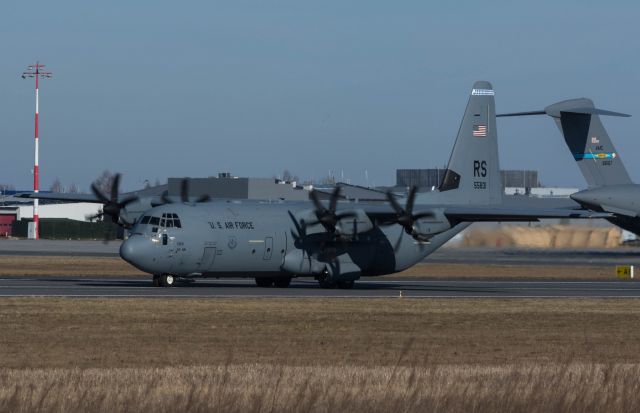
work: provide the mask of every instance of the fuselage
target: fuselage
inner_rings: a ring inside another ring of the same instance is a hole
[[[169,204],[150,209],[133,226],[130,237],[121,245],[121,257],[143,271],[154,274],[171,274],[181,276],[239,276],[254,277],[262,275],[315,276],[328,272],[333,278],[354,280],[363,275],[382,275],[401,271],[417,263],[469,225],[461,223],[435,236],[427,243],[417,241],[399,225],[374,225],[365,231],[355,233],[347,237],[340,237],[326,231],[321,225],[311,223],[309,205],[305,202],[287,202],[277,203],[221,201],[201,204]],[[350,203],[344,207],[357,208],[358,203]]]
[[[616,216],[607,219],[612,223],[636,234],[640,236],[640,185],[636,184],[622,184],[620,185],[611,185],[592,188],[580,191],[571,195],[571,198],[577,202],[582,206],[591,210],[611,212]]]

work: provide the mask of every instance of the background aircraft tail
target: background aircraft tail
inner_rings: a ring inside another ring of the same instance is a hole
[[[620,116],[621,114],[596,109],[591,99],[582,98],[563,101],[549,106],[544,111],[553,117],[582,173],[587,181],[589,187],[632,183],[619,155],[609,137],[598,114]]]
[[[502,200],[502,184],[499,169],[494,92],[491,84],[486,81],[479,81],[474,83],[445,174],[439,190],[448,203],[473,204],[499,204]]]
[[[520,116],[546,114],[552,117],[560,130],[571,153],[578,165],[589,187],[628,184],[632,182],[622,162],[620,155],[616,150],[601,121],[599,115],[616,116],[630,116],[624,114],[598,109],[594,105],[590,99],[580,98],[558,102],[547,107],[542,111],[502,114],[497,116]]]

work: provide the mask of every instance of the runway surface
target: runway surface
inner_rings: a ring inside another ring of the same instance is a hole
[[[365,279],[358,281],[353,289],[347,290],[319,288],[316,282],[310,279],[294,280],[289,288],[258,288],[252,279],[225,279],[221,280],[203,279],[192,282],[182,283],[170,288],[152,287],[149,279],[78,278],[28,277],[0,277],[0,297],[88,297],[203,298],[232,298],[236,297],[259,298],[319,298],[324,297],[347,298],[373,298],[396,297],[425,298],[545,298],[557,297],[578,298],[640,298],[640,284],[636,281],[489,281],[459,280]]]
[[[638,265],[640,261],[640,247],[623,247],[611,249],[527,249],[505,248],[449,248],[445,247],[438,250],[426,258],[424,262],[443,263],[467,263],[490,264],[525,265],[589,265],[601,266],[624,265]],[[100,241],[21,240],[0,240],[0,255],[39,256],[74,256],[97,257],[117,257],[121,241],[113,241],[106,244]]]

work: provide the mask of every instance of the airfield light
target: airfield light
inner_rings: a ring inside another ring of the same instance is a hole
[[[39,193],[39,78],[51,78],[52,72],[48,72],[41,70],[46,66],[38,62],[34,65],[28,65],[28,71],[22,72],[22,78],[24,79],[28,77],[31,78],[35,77],[35,131],[34,135],[35,139],[35,160],[33,172],[34,180],[34,193]],[[39,239],[39,219],[38,208],[39,200],[36,198],[33,205],[34,239]]]

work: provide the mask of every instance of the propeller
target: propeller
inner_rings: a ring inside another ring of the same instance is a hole
[[[421,240],[419,235],[416,231],[414,227],[416,221],[422,218],[434,216],[433,212],[423,212],[415,214],[413,212],[415,202],[415,198],[417,191],[417,187],[413,186],[410,190],[407,199],[405,207],[403,209],[400,205],[393,194],[389,190],[386,194],[387,199],[395,211],[397,216],[392,221],[392,223],[396,223],[402,226],[407,234],[411,235],[414,239]]]
[[[296,243],[301,243],[306,239],[307,235],[307,224],[303,218],[299,222],[290,210],[288,214],[292,221],[294,225],[296,231],[291,230],[291,234],[293,238]]]
[[[106,215],[110,216],[112,221],[117,224],[120,220],[127,226],[132,225],[120,216],[121,211],[128,205],[139,200],[138,196],[133,195],[128,197],[121,201],[118,201],[119,185],[121,176],[120,174],[116,174],[113,179],[110,191],[110,196],[108,197],[102,192],[100,190],[95,183],[92,183],[91,190],[98,199],[98,200],[104,204],[102,212],[90,217],[91,220],[102,217]]]
[[[182,203],[189,203],[189,178],[182,178],[180,185],[180,199]],[[175,202],[168,196],[168,190],[166,190],[161,194],[161,199],[163,204],[171,204]],[[198,203],[204,202],[208,202],[211,198],[209,194],[205,194],[197,198],[195,202]]]
[[[319,198],[317,191],[312,190],[309,195],[315,207],[315,213],[317,221],[308,223],[309,225],[320,224],[329,232],[333,234],[336,230],[336,226],[339,221],[344,218],[353,217],[358,216],[354,211],[349,211],[338,213],[336,212],[337,202],[340,196],[341,187],[337,186],[331,194],[329,202],[329,207],[327,208],[323,205]]]

